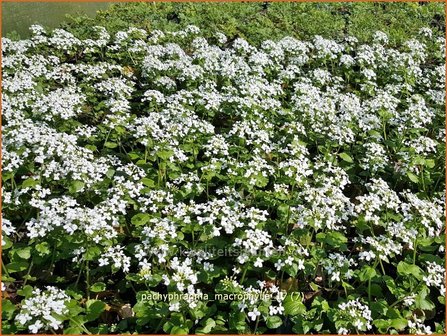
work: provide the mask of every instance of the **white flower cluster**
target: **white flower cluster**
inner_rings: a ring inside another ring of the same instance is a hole
[[[424,324],[422,319],[419,319],[415,317],[414,320],[415,321],[408,321],[408,326],[411,332],[417,335],[428,335],[433,333],[430,326],[427,326]]]
[[[121,269],[125,272],[129,272],[130,262],[130,257],[126,256],[123,251],[123,246],[112,246],[107,248],[102,255],[98,260],[99,266],[112,265],[116,269]]]
[[[26,325],[31,333],[36,333],[50,329],[57,330],[62,326],[61,316],[69,311],[65,304],[69,301],[69,297],[61,290],[51,286],[47,286],[45,290],[37,289],[33,290],[32,297],[25,299],[22,304],[20,313],[16,317],[16,321],[22,325]]]
[[[245,288],[239,285],[238,288],[244,291],[244,299],[238,305],[239,310],[243,312],[247,311],[248,318],[252,321],[256,321],[261,315],[263,310],[260,306],[268,302],[268,313],[264,313],[264,315],[269,316],[280,315],[284,313],[283,301],[285,297],[284,293],[275,285],[269,285],[264,281],[258,281],[257,284],[259,288],[255,288],[252,286]]]
[[[359,299],[354,300],[350,300],[342,303],[337,306],[340,310],[339,314],[344,316],[343,326],[339,328],[338,333],[343,335],[348,334],[351,327],[358,331],[364,331],[372,329],[371,321],[372,323],[371,310],[367,306],[361,303]]]
[[[438,288],[440,293],[440,295],[445,296],[446,290],[445,285],[446,275],[446,271],[444,267],[434,262],[427,262],[427,267],[426,265],[427,272],[427,276],[422,277],[424,282],[425,280],[426,285],[430,287],[432,286]]]
[[[351,267],[358,265],[353,258],[349,258],[339,253],[330,253],[329,258],[322,261],[323,266],[327,272],[330,277],[331,281],[338,282],[351,279],[353,276],[353,270]],[[360,261],[363,258],[360,256]]]
[[[1,220],[2,238],[2,246],[6,245],[5,237],[8,236],[12,236],[16,231],[15,227],[12,225],[11,221],[7,219],[2,217]]]
[[[134,28],[111,35],[99,26],[94,36],[84,41],[61,29],[48,33],[41,27],[33,26],[31,39],[19,41],[2,38],[2,97],[3,237],[9,242],[53,242],[62,235],[79,245],[67,255],[73,263],[83,260],[90,245],[99,248],[100,254],[90,263],[137,275],[150,287],[155,283],[183,293],[197,294],[205,287],[203,278],[218,283],[229,271],[207,247],[234,248],[239,254],[231,256],[236,275],[264,271],[270,266],[275,273],[295,273],[300,285],[311,282],[316,270],[335,286],[352,282],[361,266],[384,261],[389,268],[398,263],[396,256],[418,249],[418,241],[434,239],[445,230],[445,221],[441,154],[445,149],[445,39],[431,39],[433,32],[423,29],[420,38],[410,40],[401,48],[391,48],[386,34],[378,32],[371,43],[362,45],[352,36],[337,42],[318,36],[307,42],[288,37],[275,41],[266,40],[257,48],[241,38],[228,42],[222,34],[216,34],[217,46],[200,36],[200,29],[190,26],[179,32],[144,31]],[[62,314],[66,297],[55,289],[35,293],[39,300],[29,299],[17,319],[35,332],[48,327],[56,329],[61,325],[51,314]],[[359,299],[340,304],[341,333],[371,330],[371,312]],[[427,263],[424,283],[443,291],[444,274],[439,264]],[[258,302],[245,302],[240,308],[251,322],[266,314]],[[192,299],[187,302],[171,302],[170,312],[200,304]],[[278,287],[260,284],[260,288],[238,288],[254,294],[261,290],[279,291]],[[269,315],[283,315],[282,303],[270,306]],[[180,257],[177,252],[185,246],[198,253]],[[324,244],[332,249],[344,245],[340,250],[320,251]],[[423,330],[416,320],[409,328]]]

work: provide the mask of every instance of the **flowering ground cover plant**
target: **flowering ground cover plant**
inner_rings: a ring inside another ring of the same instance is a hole
[[[407,333],[445,333],[445,40],[427,28],[397,48],[388,46],[387,35],[378,31],[368,45],[349,36],[337,41],[316,36],[307,42],[288,37],[254,46],[242,39],[228,40],[221,32],[206,40],[195,25],[176,32],[149,31],[133,28],[113,34],[98,26],[94,37],[82,40],[59,28],[49,33],[34,25],[31,39],[16,41],[3,39],[2,252],[3,333],[169,333],[173,334],[244,333]]]

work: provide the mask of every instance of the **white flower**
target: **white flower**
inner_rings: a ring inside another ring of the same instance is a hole
[[[254,264],[255,267],[262,267],[263,265],[263,260],[261,258],[257,258]]]
[[[254,308],[252,311],[248,312],[248,317],[253,321],[255,321],[261,313],[259,312],[257,308]]]
[[[28,327],[31,333],[38,333],[40,329],[44,326],[42,322],[39,320],[38,320],[33,324],[29,325],[29,327]]]
[[[171,311],[176,312],[180,310],[180,303],[178,302],[174,302],[176,303],[170,303],[169,307],[169,311]]]
[[[336,271],[338,272],[333,272],[331,276],[331,281],[340,281],[340,272]]]
[[[347,335],[349,332],[349,330],[345,328],[342,327],[338,329],[338,334],[345,335]]]
[[[376,256],[374,252],[372,251],[363,251],[359,253],[359,258],[360,260],[364,260],[369,261],[375,259]]]

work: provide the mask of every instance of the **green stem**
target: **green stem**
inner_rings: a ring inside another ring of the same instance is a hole
[[[403,298],[398,300],[393,303],[389,306],[389,309],[393,307],[397,304],[401,302],[405,299],[405,297]]]
[[[30,265],[24,281],[23,286],[25,286],[29,277],[31,270],[33,266],[33,260],[31,259]]]
[[[414,243],[413,259],[413,265],[417,264],[416,263],[417,246],[417,238]]]
[[[291,187],[290,195],[288,199],[289,202],[288,207],[286,220],[285,227],[285,233],[287,236],[288,232],[289,225],[290,215],[291,210],[290,212],[291,207],[290,203],[294,190],[296,182],[296,180],[295,178]]]
[[[13,193],[15,188],[14,187],[15,183],[14,179],[14,175],[12,175],[11,178],[11,190]]]
[[[90,276],[89,261],[86,261],[86,288],[87,298],[90,299]]]
[[[8,277],[10,277],[10,275],[6,267],[3,262],[3,258],[1,262],[2,264],[2,268],[4,272],[5,272]]]
[[[383,264],[381,259],[379,257],[379,261],[383,275],[386,275],[386,272],[385,272]]]
[[[56,254],[56,244],[53,249],[52,257],[51,259],[50,268],[49,266],[50,271],[53,271],[54,265]]]
[[[248,268],[249,267],[245,267],[241,280],[241,284],[244,282],[245,278]]]
[[[75,287],[77,287],[82,273],[84,269],[85,263],[84,261],[81,265],[80,270],[78,274],[77,279],[75,283]]]
[[[193,227],[191,231],[192,239],[192,243],[194,248],[196,247],[195,236],[194,232],[194,228]]]
[[[155,331],[154,333],[156,334],[165,320],[165,318],[162,318],[157,326]]]
[[[207,200],[209,200],[209,181],[210,180],[206,179],[206,190]]]
[[[74,323],[75,325],[79,327],[85,332],[89,335],[93,334],[84,326],[85,325],[79,323],[72,318],[70,318],[70,321]]]
[[[257,334],[256,333],[258,326],[260,318],[260,316],[257,316],[255,327],[253,334]]]
[[[371,302],[371,281],[372,277],[369,277],[368,280],[368,298],[370,304]],[[377,266],[380,260],[379,256],[375,261],[373,266],[374,270]]]
[[[424,193],[426,190],[425,181],[423,167],[421,170],[421,176],[422,186]]]
[[[110,132],[108,132],[104,141],[103,148],[101,149],[104,149],[105,145],[106,141],[107,142],[111,132],[111,130],[108,131]]]

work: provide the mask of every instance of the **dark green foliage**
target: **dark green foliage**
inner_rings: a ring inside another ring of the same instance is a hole
[[[108,10],[98,12],[94,19],[86,16],[70,17],[70,22],[65,24],[65,28],[82,37],[88,36],[91,32],[91,28],[98,25],[106,27],[110,32],[125,30],[130,26],[152,30],[177,30],[189,25],[197,25],[206,36],[218,30],[230,37],[241,37],[256,45],[267,39],[279,39],[285,36],[291,36],[304,39],[318,35],[328,38],[338,39],[347,34],[355,36],[362,42],[367,42],[375,31],[380,30],[388,34],[392,45],[398,44],[417,32],[422,27],[427,26],[441,34],[445,29],[444,3],[350,3],[344,2],[332,3],[162,3],[150,2],[152,3],[121,3],[112,5]]]

